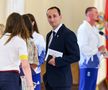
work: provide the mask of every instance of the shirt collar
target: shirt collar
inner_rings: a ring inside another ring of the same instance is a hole
[[[62,23],[60,24],[59,25],[56,29],[52,30],[52,32],[53,30],[56,34],[62,25]]]
[[[86,20],[82,21],[91,27],[95,27],[95,25],[91,26],[93,25],[89,25],[91,24],[87,21]]]
[[[5,33],[6,36],[10,36],[12,34],[10,33]]]

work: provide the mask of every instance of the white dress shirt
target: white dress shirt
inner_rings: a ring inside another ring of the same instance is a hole
[[[62,25],[61,23],[56,29],[52,30],[52,32],[55,32],[57,34],[58,31]],[[48,45],[48,47],[51,43],[53,38],[53,33],[51,33],[50,39]]]

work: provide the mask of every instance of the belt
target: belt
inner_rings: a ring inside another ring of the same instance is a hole
[[[1,72],[11,72],[19,74],[19,71],[17,70],[6,70],[4,71],[0,71]]]

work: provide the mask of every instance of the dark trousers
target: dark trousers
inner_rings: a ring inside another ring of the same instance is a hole
[[[97,78],[98,68],[80,68],[80,77],[79,90],[96,90],[96,84]]]
[[[72,90],[72,88],[70,87],[52,87],[47,83],[45,86],[46,89],[44,90]]]
[[[15,72],[0,72],[0,90],[21,90],[21,82],[19,74]]]

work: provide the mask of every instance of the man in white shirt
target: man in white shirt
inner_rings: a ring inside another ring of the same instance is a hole
[[[95,90],[96,86],[97,77],[99,62],[100,62],[99,59],[100,54],[106,53],[105,52],[105,48],[101,43],[99,36],[99,32],[97,28],[96,27],[95,23],[99,20],[98,16],[98,12],[96,8],[94,7],[88,7],[85,11],[86,19],[80,26],[78,30],[77,36],[78,38],[78,42],[80,49],[80,57],[81,55],[79,63],[80,71],[80,75],[79,90]]]

